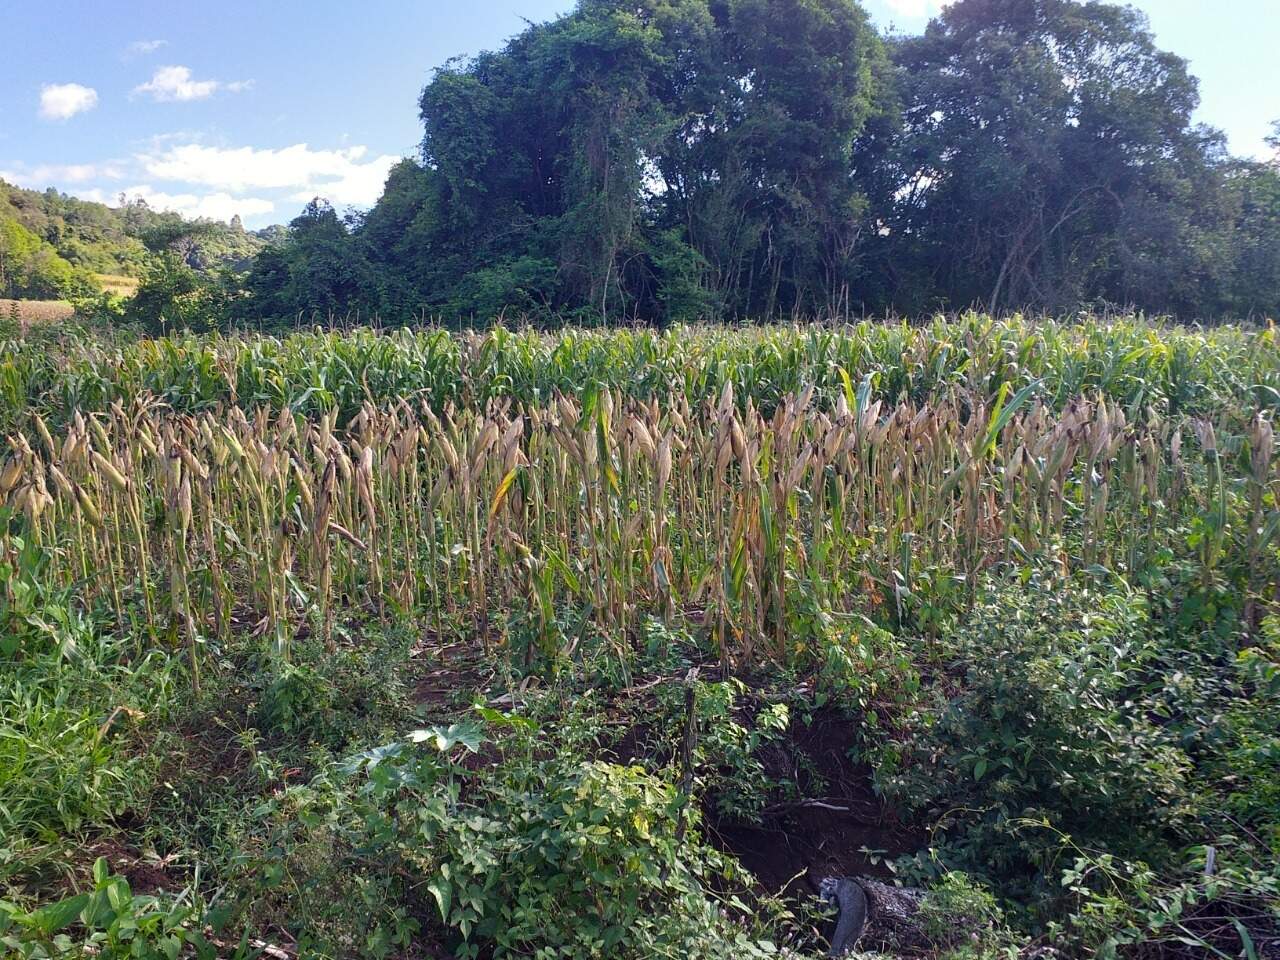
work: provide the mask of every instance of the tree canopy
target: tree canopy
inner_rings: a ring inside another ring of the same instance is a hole
[[[344,218],[315,203],[254,263],[240,307],[260,319],[359,310],[397,320],[425,312],[465,321],[511,314],[656,322],[966,308],[1060,310],[1105,303],[1192,318],[1280,313],[1280,167],[1230,157],[1220,134],[1193,122],[1199,89],[1184,60],[1156,46],[1144,16],[1132,8],[1077,0],[957,0],[916,37],[881,37],[855,0],[581,0],[573,12],[550,23],[532,25],[500,50],[450,62],[435,72],[420,95],[421,157],[395,166],[374,209]]]

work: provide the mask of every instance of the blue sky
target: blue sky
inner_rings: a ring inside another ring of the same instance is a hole
[[[414,100],[433,68],[453,56],[498,46],[528,21],[546,20],[571,8],[573,0],[363,0],[224,0],[206,4],[153,0],[6,0],[0,65],[0,177],[27,187],[55,186],[71,194],[113,202],[118,193],[145,196],[154,206],[225,219],[238,212],[249,227],[290,220],[313,194],[326,196],[339,207],[368,205],[377,198],[387,168],[400,157],[414,155],[420,134]],[[1189,59],[1202,84],[1201,119],[1226,131],[1235,153],[1262,156],[1271,121],[1280,119],[1277,52],[1280,48],[1280,0],[1137,0],[1148,14],[1159,44]],[[921,30],[940,0],[866,0],[877,23],[907,33]]]

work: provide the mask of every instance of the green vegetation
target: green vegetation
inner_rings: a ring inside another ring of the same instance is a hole
[[[501,49],[455,60],[435,71],[420,94],[421,155],[396,164],[371,210],[339,212],[318,196],[288,225],[249,233],[238,223],[189,222],[122,197],[118,208],[0,185],[0,296],[78,300],[101,290],[97,275],[126,275],[140,281],[82,306],[83,315],[135,323],[149,335],[323,324],[480,325],[503,319],[549,326],[839,319],[980,310],[990,313],[1146,312],[1187,322],[1275,318],[1280,305],[1280,162],[1230,156],[1221,133],[1193,121],[1200,94],[1187,62],[1156,46],[1143,14],[1127,6],[1078,0],[962,0],[947,5],[921,36],[880,35],[854,0],[580,0],[570,14],[528,28]]]
[[[436,72],[421,93],[422,156],[395,166],[375,207],[343,217],[318,200],[292,222],[283,241],[262,253],[215,325],[317,322],[349,315],[403,324],[426,315],[467,324],[505,315],[586,324],[623,320],[662,324],[745,318],[765,320],[980,309],[1070,313],[1082,305],[1174,315],[1184,320],[1277,316],[1280,304],[1280,167],[1227,154],[1222,134],[1193,122],[1199,91],[1185,61],[1156,47],[1142,13],[1119,5],[1071,0],[965,0],[947,5],[921,37],[880,36],[851,0],[581,0],[571,14],[530,27],[501,49],[452,62]]]
[[[134,279],[144,275],[155,251],[170,246],[175,237],[189,237],[181,250],[183,263],[203,276],[212,276],[217,269],[244,270],[266,240],[244,230],[237,220],[230,225],[209,221],[188,222],[177,214],[152,211],[142,199],[122,199],[119,207],[75,199],[51,188],[43,192],[24,190],[0,181],[0,297],[19,299],[82,299],[104,291],[127,296],[137,288]]]
[[[933,960],[1271,958],[1280,950],[1280,349],[1271,320],[1280,310],[1280,165],[1228,157],[1219,134],[1192,123],[1197,83],[1131,8],[1072,0],[956,0],[918,37],[880,36],[850,0],[581,0],[570,14],[435,73],[421,94],[422,160],[398,163],[373,210],[341,216],[318,197],[287,227],[262,232],[153,212],[139,199],[114,208],[0,185],[0,744],[0,954],[37,960],[101,958],[799,958],[823,955],[835,919],[817,895],[822,878],[861,877],[873,910],[858,949]],[[914,323],[850,318],[965,309]]]
[[[503,328],[457,334],[438,329],[296,333],[286,336],[178,336],[162,339],[56,337],[8,343],[0,361],[0,426],[22,426],[34,412],[54,424],[64,424],[74,412],[102,412],[153,394],[181,413],[197,413],[236,404],[315,417],[332,411],[344,427],[370,402],[381,409],[402,399],[416,407],[424,401],[438,414],[449,404],[483,409],[493,400],[545,406],[558,392],[574,397],[596,384],[644,401],[677,393],[692,407],[718,397],[729,383],[738,399],[771,414],[782,397],[811,385],[827,405],[845,390],[845,373],[856,388],[867,384],[871,399],[920,403],[959,389],[992,402],[1005,384],[1014,393],[1038,381],[1037,398],[1057,411],[1081,394],[1100,394],[1124,408],[1132,420],[1146,407],[1171,415],[1204,414],[1228,405],[1274,410],[1280,402],[1280,373],[1275,330],[1224,326],[1202,331],[1131,319],[1067,322],[969,315],[920,325],[867,323],[828,326],[686,327],[665,330],[566,330],[554,334]]]
[[[0,292],[11,298],[40,299],[57,299],[88,295],[94,288],[93,275],[83,269],[78,269],[58,254],[55,248],[28,230],[15,220],[3,219],[0,223]]]
[[[804,957],[820,954],[827,922],[814,894],[822,875],[870,874],[925,891],[908,933],[873,923],[860,947],[903,956],[1010,958],[1050,944],[1066,957],[1266,956],[1280,938],[1280,610],[1280,455],[1272,431],[1280,356],[1273,330],[1165,328],[1136,319],[1056,324],[972,317],[928,325],[623,331],[349,334],[14,344],[3,369],[8,446],[0,471],[0,941],[21,957],[254,956],[266,949],[304,956]]]

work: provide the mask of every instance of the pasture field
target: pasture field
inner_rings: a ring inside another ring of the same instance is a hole
[[[1280,346],[1271,327],[1176,328],[1137,318],[1053,322],[968,316],[923,324],[622,330],[359,331],[5,345],[0,369],[0,942],[20,956],[803,957],[823,955],[834,918],[814,895],[823,876],[853,876],[906,891],[907,921],[874,910],[858,949],[917,957],[1268,957],[1280,950],[1280,463],[1272,422],[1280,402]]]
[[[140,285],[140,280],[136,277],[118,274],[96,274],[95,276],[103,291],[114,296],[127,298],[133,296]]]

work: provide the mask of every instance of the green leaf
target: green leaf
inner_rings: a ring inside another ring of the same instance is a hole
[[[71,925],[89,903],[89,894],[80,894],[39,909],[29,915],[29,920],[34,927],[47,937]]]
[[[512,728],[524,732],[535,732],[538,728],[538,724],[530,718],[524,717],[511,713],[504,713],[477,703],[474,708],[475,712],[484,720],[492,725]]]
[[[123,878],[119,878],[106,887],[108,902],[115,911],[120,912],[131,902],[132,898],[131,890],[127,881]]]
[[[404,745],[400,743],[393,743],[363,751],[347,759],[338,767],[344,775],[349,776],[363,769],[371,771],[384,761],[399,756],[404,749]]]
[[[468,722],[454,723],[448,727],[438,726],[415,730],[410,733],[407,739],[414,743],[430,742],[442,753],[450,750],[459,743],[472,753],[477,753],[483,740],[482,731],[475,724]]]
[[[837,371],[841,379],[843,392],[850,411],[855,414],[858,412],[858,403],[854,391],[849,373],[844,367],[838,367]]]
[[[435,898],[441,913],[442,921],[447,923],[451,904],[451,885],[445,879],[439,878],[427,884],[428,890]]]
[[[1254,943],[1248,931],[1239,919],[1233,917],[1232,922],[1242,942],[1247,960],[1258,960],[1258,954]]]
[[[869,372],[864,378],[858,389],[856,400],[855,413],[860,417],[863,412],[868,407],[873,386],[873,382],[874,374]]]
[[[990,416],[982,444],[979,450],[981,456],[989,455],[994,449],[995,442],[1000,433],[1016,413],[1039,388],[1043,381],[1037,380],[1026,385],[1006,404],[1010,386],[1007,381],[1001,384],[994,407]]]

